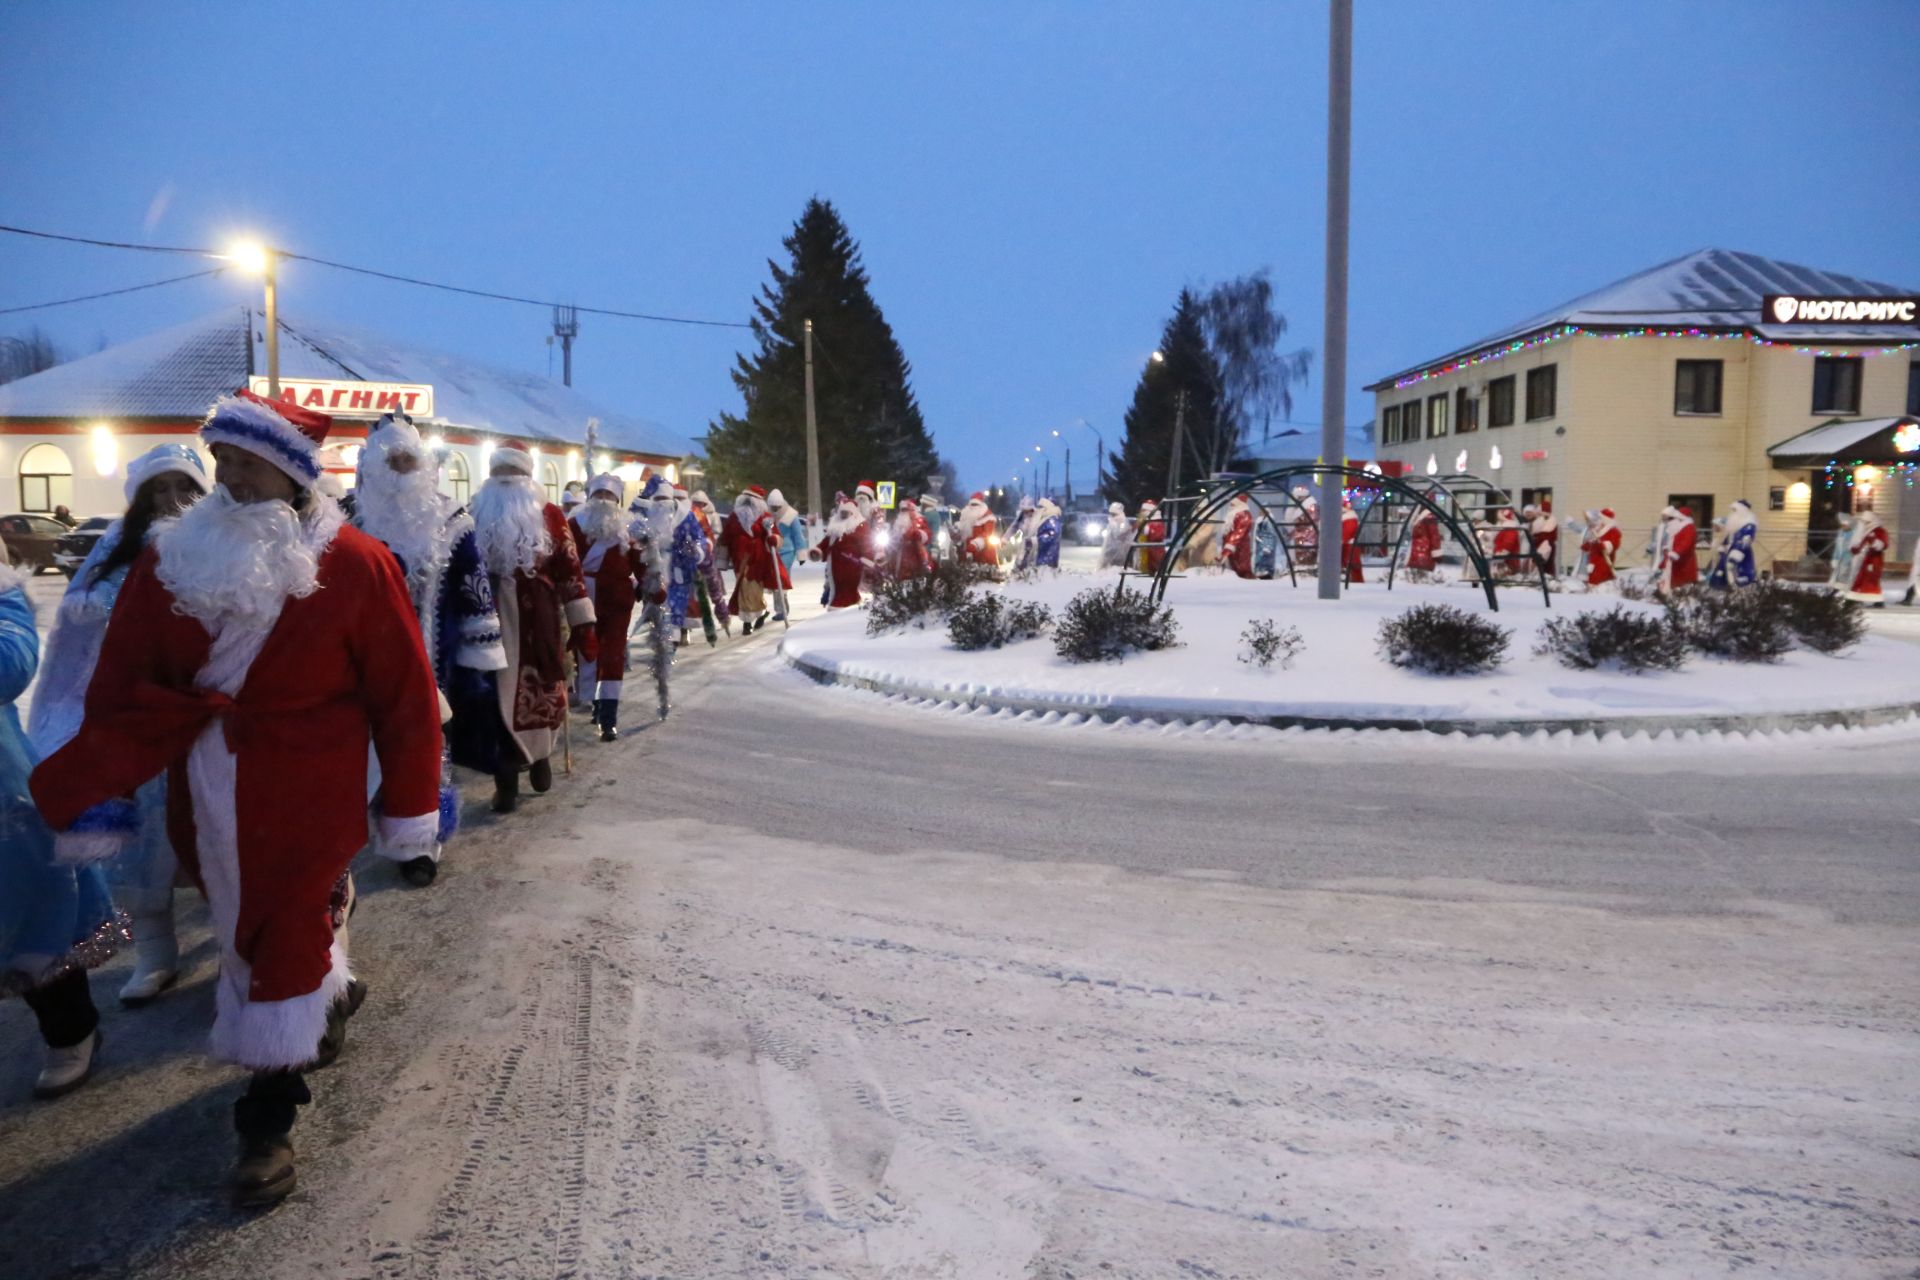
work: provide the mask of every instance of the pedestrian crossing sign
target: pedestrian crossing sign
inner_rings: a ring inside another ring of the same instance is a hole
[[[882,508],[890,510],[896,506],[896,483],[891,481],[878,481],[876,485],[875,503]]]

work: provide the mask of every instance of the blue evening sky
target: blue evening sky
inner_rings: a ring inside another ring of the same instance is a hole
[[[811,194],[835,201],[862,245],[876,295],[906,350],[930,430],[969,488],[1002,481],[1056,427],[1072,438],[1077,485],[1093,480],[1091,420],[1115,446],[1135,377],[1180,289],[1269,265],[1299,343],[1320,347],[1327,9],[1324,3],[815,3],[811,4],[73,3],[0,6],[0,223],[162,244],[217,245],[244,231],[314,255],[489,289],[700,317],[743,319],[781,238]],[[1619,277],[1703,246],[1732,247],[1920,288],[1920,1],[1624,0],[1603,4],[1358,0],[1348,422],[1370,415],[1361,384]],[[694,435],[738,402],[727,374],[746,334],[586,317],[576,355],[577,387]],[[320,315],[530,371],[548,367],[544,311],[452,297],[293,264],[282,282],[288,316]],[[188,270],[179,260],[0,237],[0,308],[105,289]],[[0,334],[40,324],[70,350],[127,339],[251,295],[237,277],[0,320]],[[1296,400],[1296,419],[1319,422],[1318,376]]]

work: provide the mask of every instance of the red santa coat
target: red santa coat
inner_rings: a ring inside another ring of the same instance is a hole
[[[635,578],[639,562],[632,545],[622,540],[602,542],[588,551],[581,565],[594,610],[594,656],[582,666],[582,696],[590,690],[595,699],[619,699],[627,657],[627,640],[637,596]]]
[[[959,558],[992,568],[998,568],[998,549],[993,540],[997,533],[997,520],[989,511],[961,535],[963,539]]]
[[[778,529],[770,513],[764,512],[757,517],[750,528],[743,523],[736,512],[729,512],[724,518],[719,540],[727,552],[737,575],[736,585],[729,608],[737,606],[738,578],[747,578],[758,582],[767,589],[791,589],[791,581],[776,552],[779,545]]]
[[[209,902],[222,955],[212,1046],[215,1056],[257,1069],[296,1067],[312,1061],[329,1005],[347,983],[346,957],[334,941],[328,903],[335,884],[367,838],[366,786],[369,740],[380,767],[385,811],[381,835],[388,848],[429,853],[437,835],[441,749],[439,697],[403,577],[387,548],[356,529],[339,526],[319,556],[316,591],[286,600],[270,629],[217,650],[205,625],[181,613],[156,574],[156,550],[146,550],[130,572],[112,616],[77,736],[38,767],[30,785],[40,812],[55,830],[66,830],[87,809],[168,771],[168,829],[174,850]]]
[[[860,604],[860,584],[866,560],[871,556],[871,527],[863,521],[848,529],[835,534],[831,523],[819,551],[828,564],[828,576],[831,592],[828,603],[829,609],[842,609]]]
[[[1533,540],[1535,557],[1540,564],[1550,569],[1557,564],[1557,543],[1558,529],[1557,520],[1549,513],[1543,513],[1531,521],[1529,527]]]
[[[1144,571],[1157,574],[1166,560],[1167,550],[1163,545],[1167,536],[1167,524],[1155,507],[1142,509],[1140,526],[1136,541],[1147,545],[1141,547],[1140,554]]]
[[[1254,521],[1248,505],[1234,502],[1231,507],[1234,513],[1231,517],[1222,544],[1223,557],[1238,577],[1249,579],[1253,577],[1253,543]]]
[[[896,574],[899,578],[908,579],[924,576],[931,572],[932,564],[929,548],[930,540],[930,528],[923,516],[916,510],[909,508],[907,514],[908,527],[898,531]]]
[[[1699,578],[1697,551],[1698,527],[1690,520],[1668,521],[1668,538],[1660,570],[1662,584],[1668,590],[1696,584]]]
[[[503,722],[509,727],[526,764],[550,757],[567,712],[567,676],[562,621],[579,636],[590,635],[594,615],[575,542],[563,512],[554,504],[545,504],[543,516],[551,548],[530,571],[515,571],[510,582],[499,575],[492,579],[509,666],[496,677],[497,698]],[[589,649],[587,640],[576,641],[576,649]],[[590,652],[582,652],[583,660],[595,656]]]
[[[1511,576],[1518,572],[1520,567],[1521,532],[1518,525],[1502,523],[1495,526],[1492,542],[1492,567],[1496,575],[1503,577]]]
[[[568,649],[582,665],[594,662],[597,658],[597,628],[581,626],[571,629],[568,638]],[[567,516],[566,523],[576,556],[583,562],[590,548],[585,534],[575,517]]]
[[[1436,556],[1441,544],[1441,535],[1437,518],[1429,512],[1422,511],[1415,519],[1409,538],[1408,568],[1430,571],[1436,568]]]
[[[1865,603],[1883,602],[1882,577],[1885,555],[1891,541],[1885,526],[1876,522],[1870,531],[1863,536],[1856,534],[1851,545],[1854,562],[1854,574],[1847,594],[1850,599]]]
[[[1612,580],[1615,576],[1613,567],[1622,539],[1622,533],[1617,525],[1611,525],[1603,530],[1590,530],[1582,543],[1582,550],[1588,561],[1589,569],[1586,581],[1591,585],[1600,585]]]
[[[1360,524],[1360,516],[1349,506],[1342,511],[1341,531],[1343,564],[1347,573],[1348,581],[1352,583],[1361,583],[1365,581],[1361,554],[1357,544],[1357,536]]]

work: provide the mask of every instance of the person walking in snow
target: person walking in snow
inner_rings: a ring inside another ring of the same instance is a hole
[[[38,1098],[56,1098],[79,1087],[90,1077],[99,1051],[98,1013],[92,999],[88,971],[109,959],[128,938],[127,921],[114,907],[99,864],[72,865],[56,859],[54,838],[37,811],[28,790],[28,776],[39,757],[21,728],[15,703],[33,680],[39,655],[33,608],[25,589],[27,574],[0,555],[0,834],[0,971],[0,999],[19,993],[32,1010],[47,1053],[33,1090]]]
[[[1888,531],[1876,512],[1870,509],[1855,514],[1849,548],[1853,564],[1853,576],[1846,593],[1847,598],[1869,606],[1879,607],[1884,605],[1881,579],[1885,557],[1890,541]]]
[[[1157,574],[1165,563],[1167,552],[1165,544],[1168,532],[1167,524],[1156,501],[1148,499],[1143,501],[1137,517],[1138,528],[1134,541],[1139,544],[1140,568],[1143,572]]]
[[[1133,523],[1127,516],[1123,504],[1116,501],[1109,504],[1107,521],[1103,536],[1101,562],[1103,568],[1119,567],[1124,564],[1133,539]]]
[[[1226,518],[1226,531],[1222,545],[1224,561],[1236,576],[1245,579],[1254,578],[1254,523],[1249,496],[1243,493],[1235,496],[1229,503]]]
[[[1048,496],[1037,500],[1033,533],[1035,550],[1032,560],[1035,567],[1058,569],[1062,529],[1062,511]]]
[[[1013,560],[1013,569],[1016,573],[1032,568],[1035,551],[1034,532],[1037,521],[1037,510],[1034,498],[1030,496],[1022,496],[1010,530],[1003,540],[1003,548],[1010,548]]]
[[[1616,557],[1623,537],[1612,508],[1602,508],[1597,512],[1587,511],[1588,525],[1581,544],[1581,550],[1586,559],[1588,568],[1585,579],[1589,587],[1598,587],[1614,580]]]
[[[1552,513],[1550,502],[1543,500],[1539,505],[1528,508],[1525,513],[1527,525],[1532,538],[1534,564],[1543,580],[1557,578],[1557,551],[1558,523]]]
[[[1415,582],[1431,581],[1436,570],[1436,558],[1442,542],[1442,537],[1438,520],[1432,511],[1422,507],[1415,512],[1408,535],[1407,567],[1410,579]]]
[[[1730,508],[1721,544],[1710,572],[1708,585],[1712,588],[1724,590],[1753,585],[1757,579],[1757,560],[1754,548],[1757,535],[1757,520],[1748,504],[1743,500],[1737,500]]]
[[[82,723],[85,699],[121,586],[160,522],[174,516],[205,495],[210,485],[201,456],[187,445],[166,442],[128,463],[125,490],[129,505],[126,513],[103,533],[69,583],[46,642],[27,731],[38,757],[49,755],[70,741]],[[130,913],[135,944],[135,968],[118,996],[123,1004],[134,1008],[150,1002],[175,981],[180,966],[173,907],[177,861],[166,825],[166,779],[163,774],[141,785],[135,794],[139,830],[125,852],[105,868],[116,904]]]
[[[476,540],[498,611],[506,663],[489,688],[466,691],[452,706],[456,759],[483,762],[495,779],[494,811],[507,814],[517,808],[522,770],[535,793],[548,791],[552,782],[551,761],[568,708],[568,649],[587,661],[599,659],[590,645],[594,615],[575,542],[558,507],[548,503],[534,479],[531,452],[521,441],[509,441],[492,454],[491,473],[472,501]],[[574,639],[570,645],[562,636],[563,619]]]
[[[743,636],[764,627],[770,619],[767,592],[789,590],[791,585],[778,558],[779,538],[763,486],[750,485],[736,496],[734,509],[723,521],[720,539],[735,569],[735,589],[729,608],[743,619]]]
[[[1341,531],[1343,564],[1349,584],[1360,584],[1365,582],[1363,563],[1358,538],[1361,522],[1359,515],[1350,503],[1343,502]]]
[[[507,666],[491,584],[483,568],[471,516],[438,491],[438,468],[432,453],[407,414],[397,412],[383,417],[370,431],[359,461],[354,526],[385,545],[399,562],[443,706],[443,721],[450,718],[455,693],[463,686],[468,697],[490,695],[495,674]],[[442,754],[440,788],[440,830],[430,852],[409,851],[399,865],[401,877],[416,888],[433,884],[445,846],[457,829],[459,797],[452,778],[452,736],[447,734]],[[371,846],[384,857],[393,855],[377,838]],[[373,811],[378,817],[385,799],[376,792]]]
[[[618,713],[627,660],[628,637],[636,601],[637,560],[629,531],[630,515],[625,509],[624,481],[611,473],[595,476],[587,483],[587,498],[575,517],[589,546],[581,565],[588,598],[593,602],[594,658],[581,665],[576,699],[592,707],[591,723],[600,729],[602,742],[617,740]]]
[[[200,432],[215,456],[217,490],[162,527],[130,571],[111,616],[78,734],[33,771],[32,794],[55,839],[57,860],[78,863],[109,857],[134,830],[128,792],[164,769],[171,769],[169,813],[175,848],[207,899],[221,956],[211,1045],[214,1055],[255,1073],[233,1112],[242,1145],[231,1183],[236,1202],[248,1206],[279,1200],[296,1185],[290,1133],[298,1107],[312,1101],[303,1072],[337,1054],[366,986],[349,973],[344,927],[348,863],[367,840],[366,789],[369,745],[380,766],[385,804],[378,837],[394,850],[431,848],[439,832],[440,703],[406,585],[391,553],[346,524],[338,505],[317,486],[328,417],[241,392],[215,403]]]
[[[1318,528],[1319,515],[1317,499],[1306,485],[1293,487],[1291,494],[1302,510],[1292,523],[1292,539],[1294,559],[1297,566],[1310,566],[1317,563]]]
[[[954,539],[960,560],[996,570],[999,563],[999,544],[996,519],[988,506],[984,492],[974,492],[961,510],[954,524]]]
[[[1519,575],[1524,558],[1521,551],[1521,525],[1513,509],[1503,507],[1497,512],[1490,540],[1490,558],[1494,576],[1502,580]]]
[[[893,525],[892,546],[893,578],[907,580],[925,576],[931,572],[930,529],[917,502],[908,501],[901,503]]]
[[[1670,505],[1662,510],[1662,536],[1660,540],[1661,553],[1657,573],[1657,593],[1664,596],[1697,583],[1699,576],[1696,550],[1698,530],[1689,508]]]
[[[768,493],[768,502],[780,540],[778,554],[785,572],[790,580],[795,563],[806,554],[809,542],[805,521],[798,511],[786,500],[782,491],[776,488]]]
[[[839,609],[857,606],[861,599],[860,588],[864,572],[873,564],[870,526],[853,501],[841,497],[834,519],[828,523],[822,543],[809,554],[814,558],[824,560],[827,566],[828,609]]]

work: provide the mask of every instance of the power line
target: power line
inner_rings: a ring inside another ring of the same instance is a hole
[[[142,284],[83,296],[14,307],[0,308],[0,315],[12,314],[47,309],[104,298],[123,295],[223,273],[229,268],[222,266]]]
[[[278,257],[410,285],[485,299],[550,308],[569,304],[454,285],[367,268],[287,251],[271,250]],[[0,224],[0,231],[29,237],[133,251],[181,254],[218,258],[227,256],[211,250],[180,247],[143,245],[53,233]],[[605,316],[702,327],[747,329],[753,327],[749,323],[701,319],[625,310],[575,305],[575,311]]]

